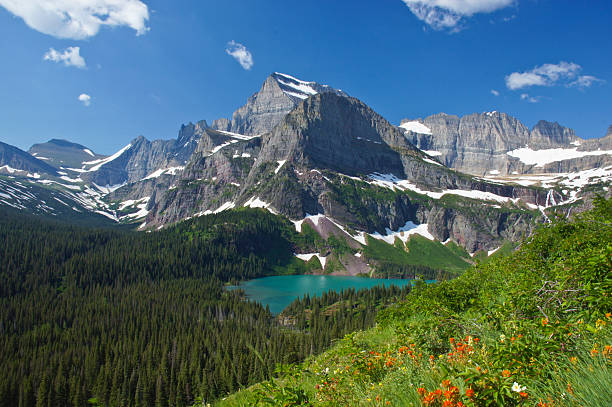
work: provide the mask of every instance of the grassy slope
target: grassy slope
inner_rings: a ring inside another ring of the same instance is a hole
[[[457,275],[469,267],[465,254],[469,258],[465,251],[456,245],[449,247],[443,245],[439,242],[430,240],[418,235],[413,235],[405,246],[398,238],[393,246],[385,242],[369,237],[367,239],[367,245],[364,251],[365,256],[370,260],[410,266],[423,266],[433,270],[442,270],[452,275]]]
[[[600,201],[595,211],[586,214],[571,222],[560,220],[540,230],[513,254],[496,256],[490,262],[473,267],[457,279],[417,289],[402,302],[380,313],[378,326],[370,330],[349,335],[324,354],[286,372],[280,378],[232,396],[219,404],[223,406],[246,405],[298,405],[305,400],[312,405],[425,405],[422,398],[431,397],[431,405],[440,406],[447,396],[450,401],[447,405],[483,406],[488,405],[606,406],[612,404],[612,297],[612,201]]]

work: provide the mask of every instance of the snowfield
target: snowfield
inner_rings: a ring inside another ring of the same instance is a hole
[[[576,148],[570,149],[557,148],[555,149],[533,150],[527,147],[518,149],[507,152],[507,155],[517,158],[522,162],[528,165],[534,165],[537,167],[542,167],[550,163],[589,156],[606,155],[612,155],[612,150],[604,151],[605,150],[588,151],[580,151]]]

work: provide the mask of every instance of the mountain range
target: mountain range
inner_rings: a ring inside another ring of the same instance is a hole
[[[612,125],[604,138],[583,140],[571,130],[556,123],[540,121],[530,130],[517,119],[500,112],[477,113],[461,117],[441,113],[422,119],[405,119],[396,127],[361,101],[329,86],[305,81],[276,72],[267,78],[259,90],[228,118],[182,125],[175,139],[150,141],[140,135],[110,157],[100,155],[81,145],[58,139],[34,145],[26,152],[0,142],[0,204],[49,216],[75,214],[107,217],[109,222],[132,223],[139,230],[154,230],[186,219],[240,207],[260,207],[291,220],[299,232],[306,224],[324,239],[339,237],[353,247],[367,247],[374,240],[405,244],[415,235],[446,245],[453,242],[471,253],[495,250],[508,241],[516,241],[546,219],[552,209],[568,211],[586,205],[594,193],[608,194],[612,174]],[[370,270],[371,265],[329,249],[326,253],[295,253],[302,256],[334,257],[350,275]]]

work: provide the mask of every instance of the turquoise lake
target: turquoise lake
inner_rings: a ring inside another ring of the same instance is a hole
[[[244,290],[249,299],[260,303],[264,306],[268,305],[271,312],[275,314],[279,313],[294,300],[307,294],[311,296],[320,295],[331,290],[339,292],[344,289],[353,288],[357,290],[382,285],[388,286],[393,285],[402,287],[411,284],[411,280],[393,279],[375,279],[356,277],[309,275],[290,275],[288,276],[277,276],[267,277],[246,281],[237,286],[228,287],[231,289],[240,288]]]

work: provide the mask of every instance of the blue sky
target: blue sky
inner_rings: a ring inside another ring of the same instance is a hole
[[[175,138],[181,123],[227,117],[259,88],[269,73],[276,71],[337,87],[367,103],[395,125],[403,118],[423,117],[440,112],[461,115],[492,110],[507,112],[531,127],[541,118],[574,128],[582,138],[601,137],[612,122],[612,1],[596,0],[585,2],[557,0],[312,0],[306,3],[289,0],[177,0],[58,0],[52,14],[44,13],[47,0],[0,0],[0,140],[27,150],[31,144],[57,137],[79,142],[100,153],[111,154],[140,134],[150,139]],[[225,51],[233,40],[234,48],[243,45],[252,57],[252,65],[243,60],[242,65]],[[96,6],[97,16],[82,4]],[[58,13],[72,16],[72,20],[57,18]]]

